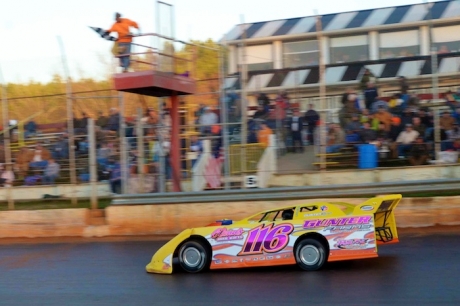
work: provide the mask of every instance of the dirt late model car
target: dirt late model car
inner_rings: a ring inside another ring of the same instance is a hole
[[[168,242],[155,253],[151,261],[146,267],[148,273],[172,274],[173,270],[173,260],[176,260],[185,271],[192,273],[200,272],[206,269],[219,269],[297,264],[302,269],[311,271],[321,269],[326,262],[377,257],[377,244],[398,243],[398,237],[394,214],[394,210],[401,199],[401,195],[387,195],[372,198],[358,205],[339,202],[319,202],[265,211],[239,221],[221,220],[205,227],[186,229]]]

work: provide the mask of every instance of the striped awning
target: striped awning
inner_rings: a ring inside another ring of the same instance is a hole
[[[370,69],[375,76],[379,79],[388,79],[403,76],[407,78],[415,78],[421,75],[426,75],[431,74],[431,56],[416,56],[418,57],[401,58],[362,62],[327,65],[325,71],[325,81],[326,85],[345,85],[351,82],[355,82],[359,81],[365,68]],[[317,85],[319,82],[319,70],[318,66],[313,66],[307,68],[275,70],[249,73],[248,77],[247,90],[250,92],[255,92],[272,88],[285,88],[309,85]],[[438,73],[442,75],[455,74],[460,73],[460,52],[458,53],[445,54],[437,56],[438,66]],[[225,81],[225,89],[241,89],[240,79],[238,75],[228,77]]]
[[[446,19],[460,16],[460,1],[456,0],[449,0],[430,3],[431,7],[431,13],[425,4],[418,4],[381,8],[359,11],[330,14],[321,16],[322,26],[324,32],[358,28],[362,29],[368,27],[372,27],[403,23],[417,22],[432,19]],[[244,30],[247,39],[298,34],[316,32],[315,16],[306,16],[308,17],[295,18],[251,23],[245,24],[245,28],[241,25],[237,25],[225,36],[225,40],[230,41],[242,39]]]

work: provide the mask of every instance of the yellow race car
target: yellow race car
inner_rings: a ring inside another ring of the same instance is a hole
[[[250,267],[297,264],[302,269],[312,271],[322,268],[326,262],[377,257],[377,244],[398,243],[398,238],[394,210],[401,199],[401,195],[387,195],[372,198],[358,205],[339,202],[319,202],[265,211],[239,221],[221,220],[205,227],[186,229],[168,242],[155,253],[151,261],[146,267],[148,273],[172,274],[173,270],[173,259],[177,258],[181,267],[187,272],[196,273],[208,269],[216,269]]]

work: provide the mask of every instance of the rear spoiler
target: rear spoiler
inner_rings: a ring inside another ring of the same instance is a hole
[[[355,214],[374,214],[374,222],[376,237],[376,239],[379,244],[392,242],[394,243],[399,241],[398,238],[394,212],[394,210],[399,203],[402,197],[399,193],[392,195],[388,195],[372,198],[356,206],[354,210]]]

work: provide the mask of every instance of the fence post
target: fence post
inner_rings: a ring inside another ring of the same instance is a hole
[[[89,158],[90,174],[91,196],[91,209],[98,209],[97,184],[98,179],[97,176],[97,168],[96,149],[95,128],[95,124],[94,119],[90,118],[88,121],[88,129],[89,151]]]
[[[137,148],[138,156],[137,160],[138,166],[138,180],[140,193],[145,193],[145,184],[144,179],[145,181],[144,164],[145,159],[144,138],[144,132],[142,123],[141,118],[142,120],[142,109],[138,107],[137,112],[136,128],[137,144]]]

